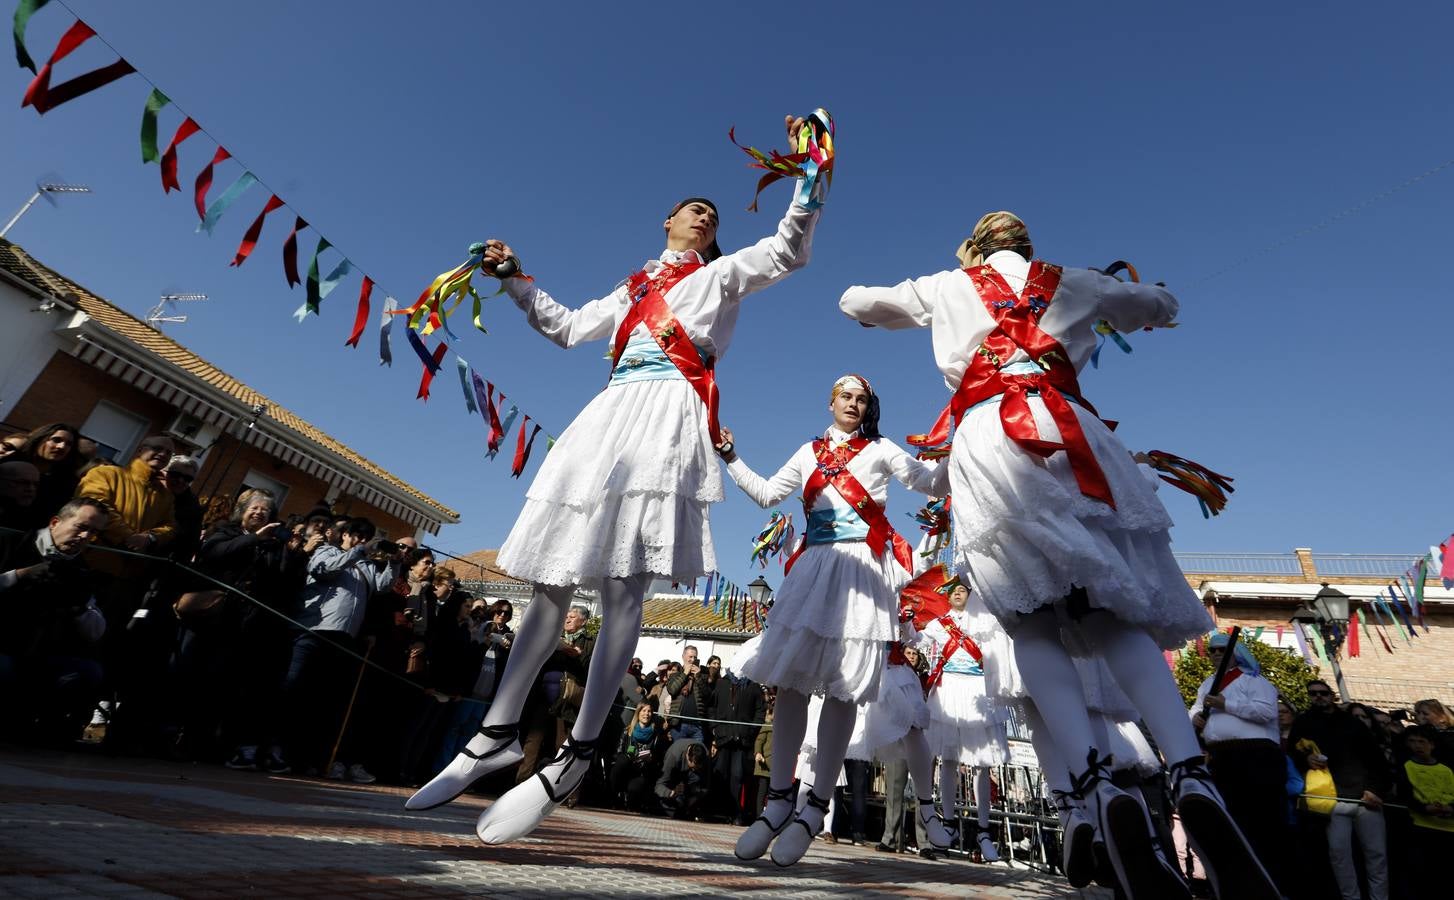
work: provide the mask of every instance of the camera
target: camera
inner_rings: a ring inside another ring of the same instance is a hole
[[[410,623],[413,623],[417,621],[419,617],[419,611],[412,608],[405,608],[402,613],[405,620]]]
[[[470,619],[475,622],[482,622],[490,619],[490,610],[486,607],[478,607],[471,609],[469,615]]]
[[[373,541],[369,554],[372,559],[379,560],[387,559],[399,554],[402,548],[401,545],[391,541],[380,539]]]

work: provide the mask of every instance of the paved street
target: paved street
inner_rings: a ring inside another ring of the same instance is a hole
[[[1075,892],[1063,882],[1008,868],[880,854],[869,848],[816,844],[802,864],[783,871],[766,862],[741,863],[730,852],[739,829],[588,810],[559,810],[530,838],[504,848],[487,848],[474,839],[472,822],[489,801],[468,797],[428,814],[403,811],[404,790],[234,772],[218,767],[0,749],[0,897],[222,897],[240,896],[351,897],[609,897],[790,896],[1047,898],[1109,895]]]

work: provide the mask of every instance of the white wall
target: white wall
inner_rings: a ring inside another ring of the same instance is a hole
[[[6,418],[61,345],[53,333],[56,328],[69,320],[73,314],[59,307],[49,313],[36,311],[41,301],[0,278],[0,421]]]
[[[643,636],[639,638],[634,656],[642,658],[644,670],[651,671],[661,659],[680,661],[685,647],[689,644],[698,647],[700,663],[704,665],[707,659],[714,654],[722,657],[724,668],[729,668],[733,657],[742,643],[738,641],[725,641],[700,638],[683,639],[679,637]]]

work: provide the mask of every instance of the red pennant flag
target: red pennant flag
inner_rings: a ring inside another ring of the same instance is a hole
[[[527,414],[523,419],[512,466],[512,477],[518,478],[522,473],[528,459],[533,442],[542,427],[537,424],[531,432],[527,443],[525,431],[530,419]]]
[[[370,297],[375,283],[367,276],[363,278],[356,316],[351,335],[346,342],[346,346],[356,347],[366,326],[370,311]]]
[[[96,35],[94,29],[79,19],[62,37],[49,60],[40,70],[27,88],[21,106],[31,106],[40,114],[134,72],[134,68],[124,59],[76,77],[54,88],[49,85],[53,66]]]
[[[172,190],[181,190],[177,178],[177,148],[185,140],[200,130],[200,126],[188,116],[179,127],[163,155],[160,162],[161,176],[164,192],[168,193]]]
[[[230,158],[230,152],[219,146],[212,160],[205,166],[196,179],[194,195],[195,203],[200,219],[206,220],[206,195],[209,190],[213,180],[213,170],[215,165]]]
[[[296,218],[294,227],[285,241],[283,247],[283,255],[285,272],[290,288],[302,282],[298,274],[297,259],[297,233],[308,226],[308,223],[300,216]]]
[[[266,216],[270,213],[283,206],[284,202],[276,195],[272,195],[261,212],[247,230],[240,244],[234,259],[229,265],[236,267],[241,265],[250,255],[255,248],[260,236]]]
[[[489,400],[487,414],[490,430],[487,441],[487,445],[491,453],[497,452],[501,441],[504,435],[495,398],[495,390],[492,383],[487,382],[487,396]],[[501,391],[499,403],[503,404],[504,396]]]
[[[435,373],[439,368],[449,346],[442,341],[433,352],[433,366],[424,366],[420,385],[416,398],[427,401],[430,395],[430,386]]]
[[[1356,658],[1360,656],[1360,637],[1358,629],[1358,615],[1356,611],[1350,614],[1348,622],[1348,630],[1347,645],[1348,653],[1350,658]]]

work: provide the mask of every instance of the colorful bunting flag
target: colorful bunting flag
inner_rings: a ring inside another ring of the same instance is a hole
[[[379,330],[380,348],[380,365],[392,366],[392,355],[389,337],[394,320],[394,312],[397,308],[397,301],[391,296],[386,296]]]
[[[170,103],[170,99],[159,89],[154,88],[149,95],[144,108],[140,134],[141,151],[143,164],[157,161],[161,158],[157,147],[157,117],[160,110]]]
[[[299,215],[295,220],[295,225],[283,244],[283,259],[286,277],[290,288],[302,282],[298,274],[297,259],[297,236],[299,231],[308,227],[308,223]]]
[[[355,319],[350,336],[344,343],[348,346],[356,348],[364,330],[371,310],[371,295],[374,285],[372,279],[366,275],[362,279],[360,295],[358,300]]]
[[[229,265],[233,267],[239,267],[251,254],[255,248],[260,237],[265,218],[272,212],[284,206],[284,202],[275,193],[269,199],[260,213],[246,231],[233,260]]]
[[[200,130],[200,126],[192,118],[187,117],[178,128],[161,158],[160,167],[161,179],[165,194],[173,190],[180,190],[180,185],[177,178],[177,152],[179,145]]]
[[[427,353],[422,353],[424,365],[420,383],[416,398],[428,401],[430,394],[430,387],[434,376],[441,367],[442,360],[448,348],[447,343],[441,341],[431,356]],[[410,330],[411,343],[416,343],[418,339]],[[423,351],[423,343],[417,343],[415,351]]]
[[[244,171],[207,209],[203,219],[196,229],[198,232],[205,231],[210,235],[219,219],[257,180],[253,173]]]
[[[132,65],[123,59],[76,77],[52,88],[50,83],[53,66],[96,35],[94,30],[79,18],[63,36],[47,63],[41,68],[25,92],[21,106],[31,106],[40,114],[134,72]]]
[[[491,459],[494,459],[499,450],[504,437],[510,431],[515,420],[519,414],[518,406],[512,404],[506,413],[501,426],[501,440],[488,450],[487,456]],[[505,397],[502,391],[499,396],[500,405],[503,406]]]
[[[511,470],[512,477],[518,478],[522,472],[529,452],[526,435],[527,428],[530,424],[530,418],[527,414],[522,420]],[[533,444],[534,434],[540,430],[538,424],[530,434],[529,443]]]
[[[35,12],[47,4],[50,0],[19,0],[13,19],[13,31],[16,56],[19,65],[35,73],[37,69],[36,64],[29,54],[25,45],[24,36],[28,22]]]
[[[206,205],[206,196],[213,182],[215,166],[231,157],[230,152],[225,148],[219,146],[212,159],[199,173],[194,184],[194,203],[200,220],[205,220],[207,212]]]
[[[470,366],[464,358],[456,355],[457,369],[468,413],[473,414],[478,412],[469,381]]]

